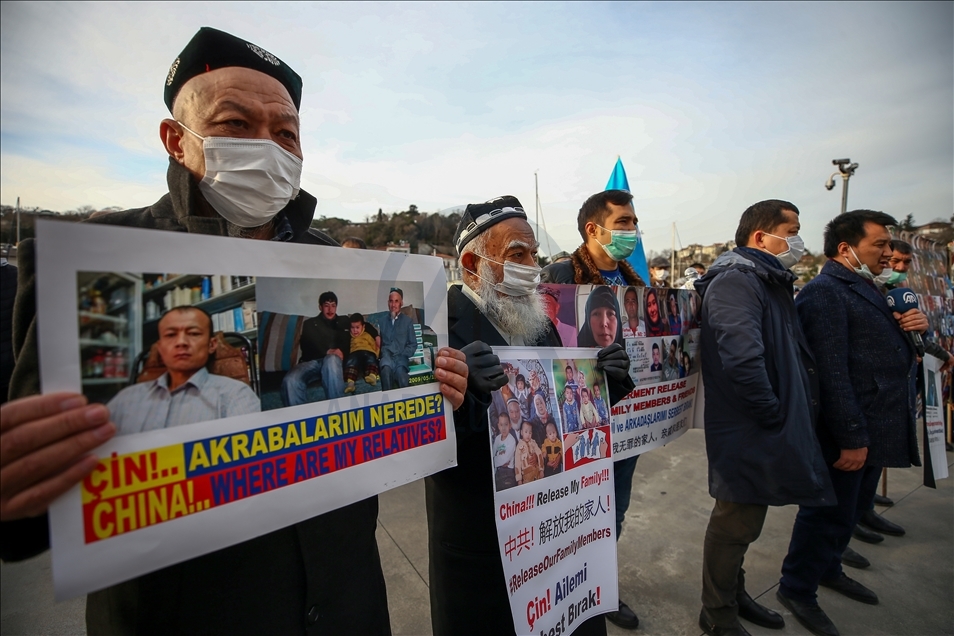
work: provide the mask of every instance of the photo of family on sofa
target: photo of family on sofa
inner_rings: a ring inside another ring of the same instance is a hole
[[[351,281],[265,278],[259,277],[260,308],[259,324],[261,395],[263,411],[373,392],[393,390],[434,381],[433,370],[437,341],[436,334],[425,325],[422,282]]]

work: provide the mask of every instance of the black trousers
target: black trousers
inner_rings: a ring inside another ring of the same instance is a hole
[[[851,533],[864,511],[871,507],[882,469],[876,466],[866,466],[857,471],[847,472],[828,466],[838,503],[834,506],[817,507],[801,506],[796,517],[788,554],[783,563],[780,591],[783,595],[804,603],[815,603],[817,588],[820,581],[832,580],[842,575],[841,557],[851,537]]]
[[[738,612],[737,595],[745,589],[743,563],[748,546],[760,536],[769,506],[757,504],[745,504],[716,500],[706,532],[703,560],[703,585],[702,600],[704,611],[710,621],[720,627],[733,627],[738,625]]]

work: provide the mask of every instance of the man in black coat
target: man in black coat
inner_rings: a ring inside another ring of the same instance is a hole
[[[702,296],[701,358],[703,378],[706,386],[705,431],[709,470],[709,493],[716,500],[706,533],[703,560],[703,609],[698,622],[708,635],[747,635],[739,617],[765,627],[778,629],[784,627],[782,616],[756,603],[745,590],[743,562],[748,546],[760,535],[769,506],[793,504],[833,505],[834,495],[814,429],[818,394],[814,359],[796,315],[793,293],[794,275],[788,270],[802,255],[798,209],[786,201],[770,200],[754,204],[743,213],[736,234],[737,249],[719,257],[705,276],[695,282],[695,288]]]
[[[809,629],[815,634],[836,635],[838,630],[817,603],[816,590],[821,584],[862,603],[878,604],[877,594],[843,574],[840,561],[854,527],[865,510],[870,509],[882,468],[919,465],[915,412],[917,353],[908,331],[924,332],[928,325],[925,315],[915,308],[902,315],[892,311],[873,280],[889,265],[891,237],[886,226],[897,225],[894,218],[881,212],[860,209],[837,216],[824,230],[824,250],[828,260],[821,272],[799,294],[796,304],[805,333],[816,359],[821,391],[819,438],[839,504],[831,507],[800,506],[776,596]]]
[[[454,239],[464,272],[462,285],[448,290],[449,345],[465,351],[470,372],[465,403],[455,413],[459,465],[425,478],[429,541],[430,596],[433,632],[437,636],[453,635],[514,634],[514,624],[497,539],[488,416],[492,392],[508,382],[498,359],[488,346],[562,346],[561,340],[546,315],[537,286],[540,270],[536,263],[537,243],[518,199],[507,195],[481,204],[468,204]],[[629,360],[621,346],[613,345],[601,351],[597,366],[606,373],[615,402],[633,388],[628,376]],[[574,634],[606,634],[605,620],[600,615],[583,622]]]
[[[174,63],[166,82],[166,103],[176,118],[163,120],[159,130],[170,159],[167,177],[170,192],[151,206],[98,217],[93,222],[202,234],[234,236],[299,243],[335,245],[332,239],[309,229],[317,200],[299,189],[301,151],[298,139],[301,79],[279,59],[259,47],[214,29],[202,28]],[[87,602],[88,633],[389,634],[390,630],[385,584],[375,538],[378,501],[373,497],[259,537],[145,575],[89,595]],[[14,319],[14,347],[17,357],[10,393],[13,400],[2,406],[0,481],[1,557],[7,561],[27,558],[48,548],[47,508],[52,500],[81,481],[98,462],[91,452],[116,432],[104,405],[87,405],[83,395],[61,393],[39,396],[34,248],[30,240],[20,252],[20,279]],[[463,403],[467,370],[463,354],[442,348],[437,362],[442,394],[454,407]],[[245,144],[225,143],[240,150],[226,164],[205,152],[207,146],[221,144],[220,137],[242,138]],[[271,183],[288,186],[273,190],[263,186],[257,172],[239,169],[252,163],[265,172]],[[219,190],[202,177],[213,171],[233,188]]]

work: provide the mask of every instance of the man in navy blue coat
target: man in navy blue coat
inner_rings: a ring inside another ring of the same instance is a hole
[[[781,615],[756,603],[745,590],[743,562],[748,546],[760,536],[769,506],[796,504],[820,506],[836,503],[815,430],[818,391],[816,365],[799,323],[793,299],[794,275],[789,270],[803,254],[798,209],[787,201],[769,200],[753,204],[742,214],[736,234],[737,249],[721,255],[694,287],[702,296],[702,324],[700,354],[706,390],[705,413],[706,448],[709,464],[709,493],[716,500],[706,532],[703,559],[703,586],[700,625],[709,636],[747,636],[738,618],[775,630],[785,626]]]
[[[843,574],[840,558],[863,511],[870,509],[882,468],[920,465],[915,424],[917,354],[909,332],[924,332],[928,325],[926,317],[916,308],[902,315],[891,311],[873,279],[889,265],[891,238],[886,226],[897,225],[894,218],[881,212],[858,210],[838,215],[824,230],[824,251],[829,260],[817,277],[808,283],[796,299],[799,318],[816,359],[821,391],[821,406],[818,435],[839,504],[828,507],[801,506],[797,515],[777,597],[806,628],[818,635],[837,636],[838,630],[817,603],[816,590],[820,584],[866,604],[878,604],[877,594]]]

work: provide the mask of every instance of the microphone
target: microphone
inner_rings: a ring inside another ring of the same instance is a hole
[[[898,313],[903,314],[912,309],[918,309],[919,305],[917,296],[910,288],[896,288],[888,291],[886,298],[889,308]],[[906,332],[911,340],[919,357],[924,357],[924,344],[920,334],[913,331]]]

